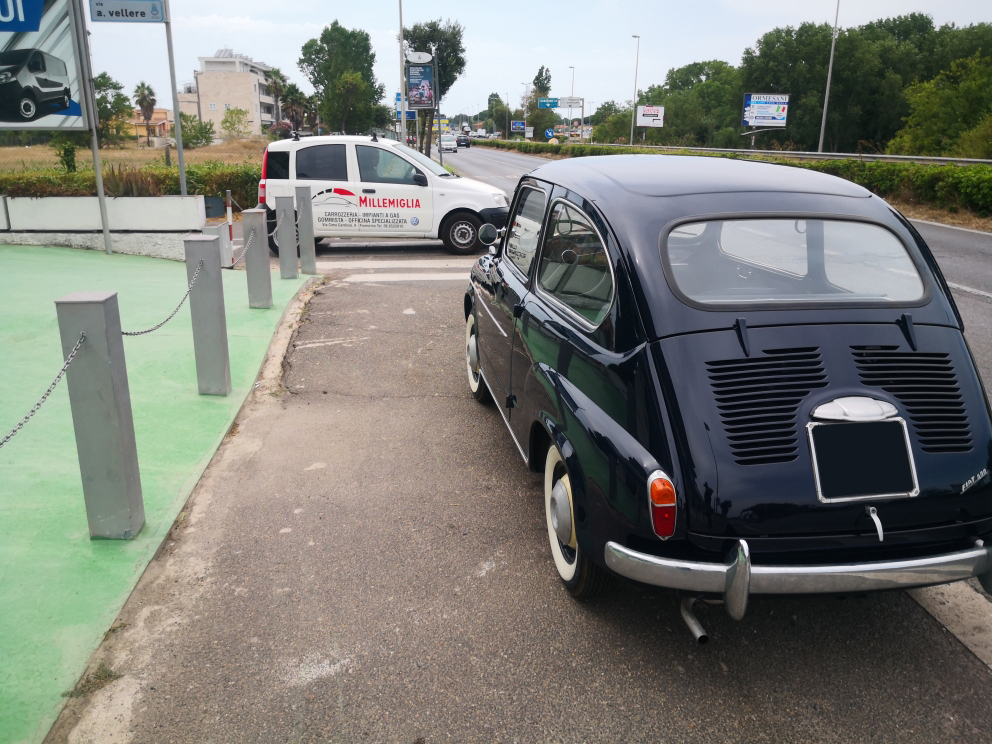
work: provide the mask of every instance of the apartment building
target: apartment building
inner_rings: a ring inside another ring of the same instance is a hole
[[[242,109],[248,112],[249,128],[252,134],[260,134],[264,125],[270,125],[276,122],[276,103],[267,84],[267,75],[271,68],[263,63],[253,61],[251,57],[235,53],[230,49],[219,49],[213,57],[199,57],[200,69],[194,72],[194,82],[184,84],[179,94],[180,112],[196,116],[202,121],[212,121],[216,132],[220,134],[222,120],[227,109]]]

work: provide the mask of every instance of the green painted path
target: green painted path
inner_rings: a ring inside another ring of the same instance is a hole
[[[281,280],[273,274],[274,308],[249,311],[244,271],[227,271],[224,280],[233,390],[229,397],[198,396],[188,304],[160,331],[124,340],[147,525],[132,542],[89,540],[68,398],[64,380],[32,420],[0,452],[0,744],[42,740],[62,705],[61,693],[73,687],[85,665],[156,550],[251,389],[283,310],[305,280]],[[0,246],[0,436],[4,435],[30,410],[63,364],[53,300],[73,291],[117,290],[124,330],[148,329],[171,312],[187,287],[185,265],[173,261],[62,248]]]

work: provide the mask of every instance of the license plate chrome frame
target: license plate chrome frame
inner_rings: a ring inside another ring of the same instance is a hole
[[[906,421],[900,417],[894,417],[883,420],[885,422],[897,422],[901,425],[914,489],[908,492],[902,492],[848,496],[833,498],[828,498],[823,495],[820,480],[820,475],[813,433],[815,427],[825,425],[832,425],[843,426],[847,423],[813,421],[806,424],[807,436],[813,469],[817,498],[822,503],[840,503],[886,499],[913,498],[918,496],[920,492],[915,461]]]

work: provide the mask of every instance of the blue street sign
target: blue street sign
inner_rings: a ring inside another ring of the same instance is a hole
[[[407,110],[407,121],[417,120],[417,110]],[[397,110],[395,113],[395,120],[399,121],[401,117],[401,112]]]
[[[538,103],[539,108],[557,108],[559,104],[559,98],[539,98]]]
[[[525,121],[511,121],[510,132],[525,132]]]
[[[397,92],[395,96],[395,100],[397,103],[401,103],[401,93],[399,92]]]
[[[554,137],[554,132],[553,128],[547,128],[545,132],[545,136],[550,139]]]
[[[164,22],[164,14],[161,0],[90,0],[91,20],[95,22],[123,22],[156,23]]]

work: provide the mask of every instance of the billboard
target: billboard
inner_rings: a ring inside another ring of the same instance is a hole
[[[407,82],[408,88],[407,97],[408,107],[415,109],[434,109],[436,101],[433,66],[429,64],[424,65],[418,64],[407,64]]]
[[[636,126],[643,127],[663,127],[665,107],[661,106],[638,106],[637,111]]]
[[[523,133],[525,130],[525,121],[510,121],[510,131],[512,132]]]
[[[0,129],[85,130],[88,126],[81,101],[86,97],[81,88],[81,66],[78,41],[81,37],[82,19],[75,14],[76,6],[69,0],[0,0]]]
[[[743,108],[742,126],[749,127],[786,127],[786,122],[789,98],[789,94],[745,94]]]

